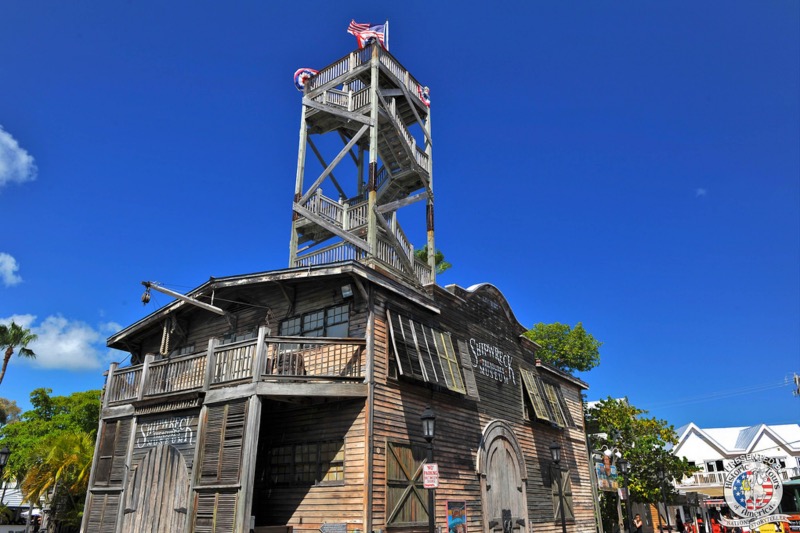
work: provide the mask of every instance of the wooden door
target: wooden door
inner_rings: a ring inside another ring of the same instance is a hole
[[[526,483],[527,477],[524,460],[518,442],[509,427],[502,423],[498,423],[493,427],[489,427],[484,435],[483,457],[479,469],[482,476],[482,494],[485,525],[485,531],[509,533],[522,533],[527,531],[528,514],[526,500]]]
[[[128,488],[125,495],[126,505],[122,533],[143,533],[180,532],[184,531],[187,516],[188,494],[190,485],[188,471],[183,457],[175,447],[161,444],[151,449],[130,473]]]

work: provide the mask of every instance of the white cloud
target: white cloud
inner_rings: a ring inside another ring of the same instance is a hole
[[[695,189],[695,196],[698,197],[706,196],[707,194],[707,190],[704,188],[699,188]]]
[[[38,336],[37,340],[27,346],[36,353],[36,358],[28,361],[35,367],[51,369],[83,370],[104,368],[110,360],[110,353],[105,348],[105,331],[119,331],[113,323],[100,324],[97,329],[79,321],[72,321],[58,315],[50,315],[37,325],[35,315],[15,315],[7,318],[0,318],[0,324],[8,324],[12,321],[21,326],[29,329]]]
[[[0,252],[0,278],[5,286],[12,286],[20,283],[23,279],[15,273],[19,270],[19,265],[14,257],[6,253]]]
[[[16,182],[20,183],[34,180],[37,175],[37,168],[34,159],[26,150],[19,146],[18,142],[0,126],[0,188],[9,183]]]

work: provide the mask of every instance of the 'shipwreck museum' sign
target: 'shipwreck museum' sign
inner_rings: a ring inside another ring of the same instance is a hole
[[[470,338],[469,344],[472,366],[477,369],[480,374],[488,377],[502,383],[511,383],[516,384],[515,372],[512,367],[513,357],[505,353],[496,346],[483,342],[478,342],[475,338]]]
[[[726,474],[724,485],[724,497],[731,512],[742,518],[732,520],[721,518],[720,523],[726,527],[745,527],[752,529],[769,522],[788,521],[788,515],[782,514],[772,514],[779,506],[783,492],[783,488],[780,476],[776,467],[776,460],[759,454],[746,454],[736,458],[731,468]]]

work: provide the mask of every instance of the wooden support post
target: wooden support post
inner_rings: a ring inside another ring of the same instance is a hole
[[[142,372],[140,386],[137,396],[137,400],[142,400],[144,397],[145,390],[147,386],[147,382],[149,377],[150,366],[154,360],[154,354],[146,354]]]
[[[379,111],[379,100],[378,96],[379,78],[379,47],[373,45],[371,63],[371,84],[370,88],[371,98],[371,119],[369,153],[368,202],[367,217],[368,217],[367,240],[370,255],[374,257],[377,252],[377,225],[375,207],[377,200],[377,187],[376,183],[377,175],[378,143]]]
[[[301,122],[299,140],[298,156],[294,202],[298,201],[302,194],[307,138],[308,136],[305,115],[306,109],[304,105],[301,108]],[[298,244],[297,225],[298,215],[293,211],[290,243],[289,266],[291,268],[295,266]]]
[[[265,326],[260,326],[258,332],[257,342],[255,350],[256,350],[254,358],[252,371],[253,375],[253,382],[256,383],[260,382],[262,374],[266,370],[267,348],[265,340],[269,328]]]
[[[109,368],[106,378],[105,386],[103,391],[102,406],[104,408],[108,407],[109,403],[109,396],[112,391],[113,381],[113,377],[120,363],[112,362]]]
[[[427,241],[428,251],[428,265],[430,269],[431,279],[431,283],[435,285],[436,279],[436,265],[435,256],[436,254],[434,232],[434,203],[433,188],[432,155],[432,145],[429,137],[425,137],[428,139],[425,146],[425,152],[428,156],[429,176],[427,205],[426,210]],[[425,129],[429,135],[431,128],[431,115],[429,110],[426,122]]]
[[[203,387],[203,391],[208,392],[213,381],[216,364],[215,352],[215,348],[219,343],[219,339],[211,338],[209,340],[206,361],[206,372]]]
[[[238,531],[246,532],[250,531],[250,519],[253,503],[254,493],[253,489],[258,451],[258,440],[261,417],[261,399],[256,395],[249,397],[242,446],[241,484],[236,507],[236,515],[242,517],[241,525],[242,529]]]

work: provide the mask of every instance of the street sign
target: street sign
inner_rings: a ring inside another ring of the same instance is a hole
[[[432,463],[428,464],[423,464],[423,476],[424,488],[438,488],[439,482],[439,478],[438,463]]]

